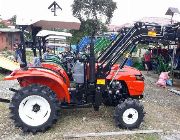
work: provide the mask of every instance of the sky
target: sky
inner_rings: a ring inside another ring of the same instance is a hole
[[[167,11],[168,7],[174,7],[179,9],[180,11],[180,0],[113,0],[118,3],[117,4],[117,8],[114,13],[114,15],[111,21],[111,24],[116,25],[121,25],[125,23],[129,23],[135,21],[136,21],[144,17],[163,17],[170,18],[170,16],[165,15],[166,11]],[[47,19],[53,17],[53,13],[49,10],[48,11],[48,6],[55,0],[0,0],[0,12],[1,18],[5,19],[9,18],[14,15],[17,15],[19,19],[30,19],[34,20]],[[64,16],[64,18],[68,18],[71,19],[72,15],[71,6],[73,2],[73,0],[56,0],[57,3],[61,6],[63,10],[62,11],[58,10],[57,15],[59,15],[55,18],[58,18],[58,16]],[[175,19],[180,21],[180,15],[175,15],[174,18]]]

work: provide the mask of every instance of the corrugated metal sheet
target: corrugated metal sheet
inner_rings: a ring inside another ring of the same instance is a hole
[[[5,28],[0,28],[0,32],[20,32],[20,30],[18,29]]]
[[[38,21],[31,25],[35,26],[40,27],[43,29],[50,29],[54,28],[65,29],[77,29],[77,31],[80,27],[80,22],[72,21],[51,21],[45,20],[42,20]]]

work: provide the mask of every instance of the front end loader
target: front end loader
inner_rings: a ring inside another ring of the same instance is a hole
[[[102,104],[109,106],[115,106],[114,118],[116,125],[121,128],[130,129],[138,128],[142,122],[144,117],[144,109],[139,100],[143,97],[144,87],[144,77],[140,71],[132,67],[124,66],[129,56],[134,50],[139,42],[144,42],[161,41],[169,44],[174,43],[178,43],[180,39],[179,32],[179,24],[168,26],[169,27],[164,26],[147,24],[139,22],[134,24],[134,26],[127,31],[122,31],[122,35],[113,43],[103,51],[97,59],[95,58],[93,44],[91,44],[90,53],[87,57],[79,57],[75,58],[75,63],[70,75],[61,67],[56,64],[53,64],[42,62],[40,66],[34,66],[28,67],[25,59],[20,69],[16,70],[4,79],[7,80],[18,80],[21,87],[19,90],[13,89],[15,93],[10,103],[11,118],[13,119],[16,126],[21,128],[25,132],[30,132],[34,133],[39,132],[44,132],[56,122],[60,114],[60,110],[63,108],[78,108],[93,107],[97,112]],[[122,60],[120,64],[115,63],[120,59]],[[151,31],[152,28],[156,30]],[[24,54],[24,59],[25,57],[25,51]]]

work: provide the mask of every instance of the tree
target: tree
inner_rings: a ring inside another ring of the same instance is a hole
[[[105,24],[109,24],[111,19],[113,16],[114,11],[117,7],[116,6],[116,2],[113,2],[113,0],[74,0],[74,2],[72,6],[73,15],[78,18],[81,22],[82,26],[89,26],[91,30],[91,34],[94,34],[101,30]]]
[[[17,25],[16,24],[16,22],[17,16],[15,15],[11,17],[10,20],[13,26]]]
[[[8,28],[3,24],[5,23],[0,22],[0,28]]]
[[[73,36],[70,40],[70,41],[72,44],[76,44],[78,41],[79,43],[79,41],[82,37],[91,35],[92,30],[91,23],[93,21],[89,20],[85,20],[87,21],[83,21],[82,20],[81,25],[79,30],[73,30],[69,31],[73,34]],[[105,32],[107,32],[107,28],[104,24],[100,23],[99,23],[101,28],[99,29],[98,33]]]
[[[116,8],[116,3],[111,0],[74,0],[74,2],[72,6],[73,14],[76,17],[81,21],[82,24],[84,22],[89,23],[84,25],[88,25],[88,29],[90,26],[90,32],[91,38],[89,58],[89,82],[91,83],[95,83],[96,80],[95,75],[95,60],[94,49],[93,40],[96,33],[101,30],[103,25],[110,23],[111,18],[113,17],[113,13]],[[99,107],[95,105],[94,107],[98,110]]]
[[[0,23],[0,28],[7,28],[7,27],[1,20]]]
[[[98,19],[102,19],[103,16],[105,20],[105,23],[110,23],[111,18],[113,17],[113,13],[116,8],[116,2],[113,2],[113,0],[74,0],[74,2],[72,6],[73,14],[76,17],[81,21],[89,19],[98,20]]]

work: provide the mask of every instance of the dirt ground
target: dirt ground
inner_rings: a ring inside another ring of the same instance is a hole
[[[95,112],[92,108],[84,109],[76,109],[62,110],[61,115],[57,123],[51,129],[44,133],[39,133],[35,135],[29,134],[23,134],[21,130],[17,128],[15,128],[13,122],[9,119],[9,115],[8,104],[0,103],[0,139],[11,140],[37,140],[35,139],[42,140],[58,140],[65,139],[62,135],[69,134],[80,133],[99,132],[122,131],[124,131],[116,127],[114,123],[113,117],[114,107],[108,107],[102,106],[99,112]],[[148,74],[144,73],[145,79],[145,85],[146,83],[144,94],[144,98],[142,102],[144,106],[146,114],[144,120],[139,129],[141,130],[162,129],[165,133],[153,134],[144,134],[128,135],[118,136],[98,137],[94,137],[82,138],[79,140],[104,140],[108,139],[113,140],[160,140],[158,139],[167,140],[180,140],[180,96],[175,94],[168,91],[168,88],[162,88],[155,85],[157,78],[158,77],[152,74]],[[9,82],[1,81],[0,84],[0,97],[10,98],[12,93],[8,91],[8,87],[18,87],[17,83],[13,81]]]

